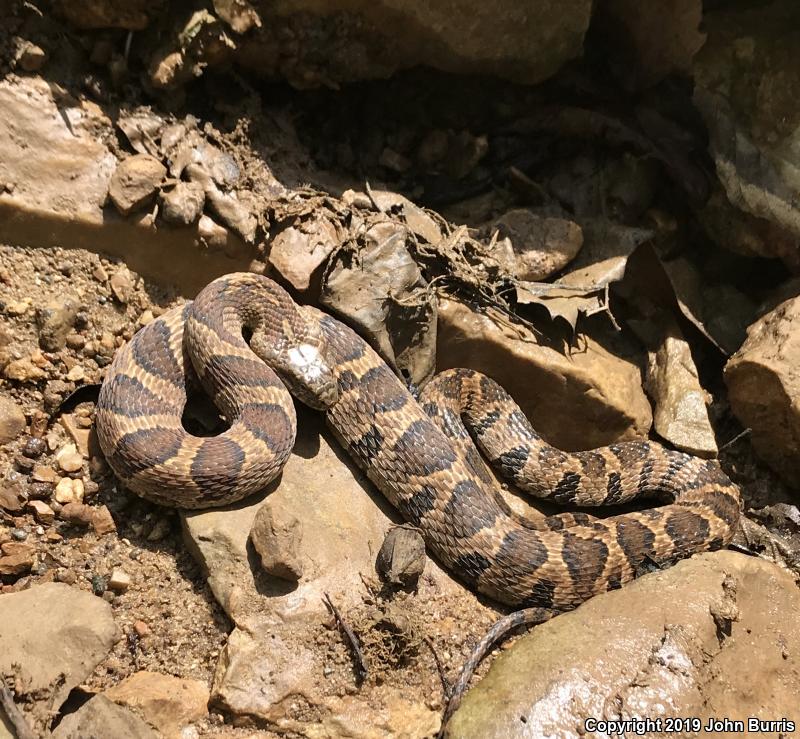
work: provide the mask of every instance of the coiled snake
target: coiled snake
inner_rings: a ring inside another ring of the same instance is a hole
[[[328,424],[356,462],[409,523],[419,528],[429,549],[449,571],[485,595],[512,606],[565,610],[634,578],[649,562],[662,563],[729,544],[740,513],[739,491],[716,464],[644,441],[621,443],[586,452],[565,453],[544,442],[505,391],[487,377],[471,370],[449,370],[433,378],[417,401],[373,349],[344,324],[315,309],[296,305],[283,289],[265,277],[242,273],[219,278],[203,289],[194,302],[168,312],[139,331],[115,357],[101,389],[96,413],[99,442],[114,472],[133,491],[158,503],[190,509],[227,504],[260,490],[278,474],[293,445],[296,423],[293,403],[285,385],[302,401],[326,413]],[[645,495],[669,496],[670,504],[601,519],[577,512],[552,516],[536,527],[513,514],[496,491],[493,479],[471,438],[513,483],[536,497],[579,506],[623,503]],[[198,438],[185,431],[181,420],[193,371],[231,426],[217,437]]]

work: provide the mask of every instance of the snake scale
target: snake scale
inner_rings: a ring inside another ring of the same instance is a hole
[[[264,488],[280,471],[294,443],[296,419],[291,395],[326,414],[327,422],[350,455],[408,522],[420,529],[428,548],[452,574],[488,597],[515,607],[566,610],[601,592],[617,588],[654,563],[665,564],[703,550],[720,548],[729,544],[740,514],[740,493],[715,461],[702,460],[646,441],[620,443],[585,452],[567,453],[550,446],[539,436],[508,394],[490,378],[469,369],[447,370],[434,378],[416,399],[373,349],[346,325],[314,308],[299,306],[273,281],[251,273],[222,276],[204,288],[193,302],[167,312],[141,330],[117,354],[106,375],[97,405],[97,435],[109,464],[122,482],[139,495],[161,504],[187,508],[203,508],[231,503]],[[497,485],[472,440],[509,480],[535,497],[575,506],[621,504],[646,495],[669,499],[664,505],[600,519],[584,513],[561,513],[534,525],[511,512],[497,491]],[[202,438],[189,435],[181,423],[188,390],[197,379],[230,425],[221,435]]]

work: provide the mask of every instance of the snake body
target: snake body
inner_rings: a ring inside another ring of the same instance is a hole
[[[483,594],[511,606],[566,611],[598,593],[619,587],[653,564],[665,564],[703,550],[722,548],[730,542],[740,514],[740,493],[715,461],[703,460],[644,441],[621,443],[585,452],[567,453],[550,446],[539,436],[508,394],[489,378],[472,370],[449,370],[435,377],[416,399],[376,352],[349,327],[314,308],[297,306],[283,289],[267,278],[242,272],[216,279],[191,303],[168,312],[139,331],[117,354],[103,382],[97,408],[97,430],[101,446],[114,472],[132,491],[161,504],[197,509],[230,503],[264,488],[279,472],[292,448],[297,421],[288,387],[302,401],[325,412],[329,426],[351,456],[408,522],[419,528],[431,553],[452,573]],[[561,513],[534,525],[511,512],[473,442],[516,486],[537,497],[575,506],[613,505],[652,495],[669,498],[668,504],[600,519],[584,513]],[[195,438],[184,429],[181,418],[190,386],[197,378],[231,426],[217,437]]]

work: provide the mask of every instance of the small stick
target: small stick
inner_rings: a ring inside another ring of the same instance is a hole
[[[442,686],[445,701],[446,701],[451,690],[450,684],[446,676],[443,666],[430,636],[424,637],[424,641],[429,648],[436,664]]]
[[[750,428],[746,428],[723,445],[719,450],[720,452],[725,450],[734,444],[742,438],[751,433],[752,429]]]
[[[347,638],[354,659],[357,684],[359,685],[366,679],[368,672],[363,654],[357,637],[351,628],[345,621],[327,593],[323,593],[323,600],[330,609],[338,625]]]
[[[553,617],[555,613],[549,610],[541,608],[530,608],[517,611],[502,618],[493,625],[482,639],[477,644],[463,666],[456,681],[453,686],[443,713],[441,726],[437,739],[442,739],[448,721],[459,705],[463,696],[467,689],[471,678],[480,663],[495,644],[504,638],[510,631],[521,626],[537,625],[546,621]]]
[[[4,683],[0,683],[0,705],[9,721],[12,725],[16,733],[17,739],[36,739],[36,735],[30,727],[24,715],[14,701],[13,695]]]

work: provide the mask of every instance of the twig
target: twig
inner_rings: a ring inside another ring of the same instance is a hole
[[[381,213],[385,213],[385,210],[380,205],[375,198],[370,185],[368,181],[365,181],[365,191],[371,203],[376,210]]]
[[[537,625],[546,621],[555,615],[552,611],[541,608],[528,608],[510,614],[497,621],[475,647],[465,662],[456,681],[453,686],[443,713],[441,727],[437,739],[443,737],[445,728],[454,711],[458,708],[462,698],[467,689],[471,678],[480,663],[496,643],[505,638],[508,633],[521,626]]]
[[[30,727],[24,715],[14,701],[13,695],[4,683],[0,683],[0,705],[9,721],[12,725],[18,739],[36,739],[36,735]]]
[[[734,444],[742,438],[750,434],[752,430],[751,428],[747,428],[735,436],[718,449],[720,453],[725,450]]]
[[[435,661],[442,686],[444,700],[446,701],[451,691],[451,687],[445,673],[444,668],[430,636],[425,636],[424,641],[429,648]]]
[[[351,628],[343,619],[339,611],[333,603],[328,593],[323,593],[323,600],[330,609],[339,627],[346,637],[350,647],[354,659],[357,684],[359,685],[366,679],[368,672],[363,654],[357,637]]]

